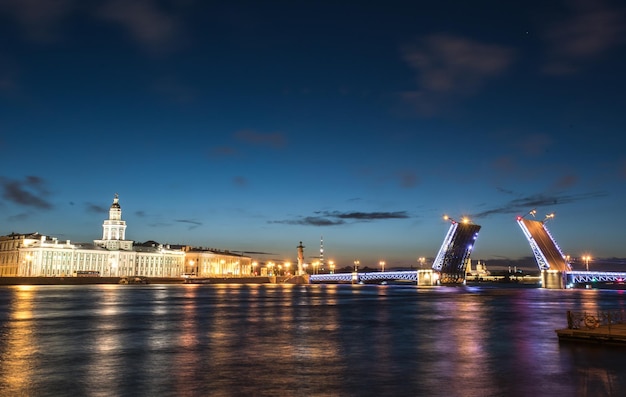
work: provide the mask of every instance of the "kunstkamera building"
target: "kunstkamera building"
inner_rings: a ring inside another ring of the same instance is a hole
[[[122,218],[122,212],[117,193],[109,210],[109,218],[104,221],[102,239],[87,243],[72,244],[69,240],[60,241],[56,238],[35,233],[0,236],[0,277],[65,277],[81,275],[96,275],[106,277],[142,276],[149,277],[180,277],[184,275],[191,275],[199,277],[240,276],[249,276],[252,270],[251,258],[227,251],[181,246],[164,245],[151,241],[141,244],[135,244],[133,240],[125,240],[126,223]]]

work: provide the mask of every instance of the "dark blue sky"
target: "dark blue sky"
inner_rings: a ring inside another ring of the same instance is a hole
[[[317,256],[322,235],[326,257],[345,267],[357,259],[372,267],[382,259],[391,265],[414,265],[419,256],[434,258],[449,226],[441,216],[466,217],[483,226],[472,258],[486,260],[527,258],[532,252],[514,218],[536,207],[539,217],[556,212],[548,227],[565,253],[575,257],[590,253],[594,258],[626,258],[624,229],[626,185],[625,123],[626,11],[618,1],[504,2],[316,2],[271,1],[257,2],[152,1],[0,0],[0,128],[0,234],[35,231],[79,242],[101,237],[101,226],[115,193],[119,193],[129,239],[269,253],[258,259],[295,259],[297,242],[304,242],[307,256]]]

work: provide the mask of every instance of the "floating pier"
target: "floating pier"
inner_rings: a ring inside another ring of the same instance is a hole
[[[612,311],[584,312],[578,312],[568,311],[567,316],[568,328],[556,330],[559,341],[601,344],[620,345],[626,346],[626,312],[623,310],[616,310]]]

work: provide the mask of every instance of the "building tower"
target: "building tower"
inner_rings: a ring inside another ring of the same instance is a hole
[[[124,240],[125,238],[126,222],[121,219],[121,208],[119,204],[119,197],[117,193],[116,193],[112,204],[109,211],[109,219],[104,221],[103,226],[103,240]]]
[[[303,273],[304,253],[304,249],[305,247],[303,246],[301,240],[298,246],[297,245],[298,253],[298,275],[302,275],[304,272]]]
[[[95,244],[110,250],[117,250],[121,249],[128,250],[132,249],[133,241],[125,240],[125,231],[127,226],[125,221],[122,220],[121,215],[121,208],[119,204],[119,195],[116,193],[112,204],[109,210],[109,219],[103,221],[103,234],[101,240],[94,240]]]

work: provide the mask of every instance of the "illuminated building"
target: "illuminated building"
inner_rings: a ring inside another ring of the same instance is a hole
[[[87,243],[59,242],[57,238],[50,237],[36,233],[28,234],[13,234],[6,236],[0,236],[0,276],[5,277],[15,276],[32,277],[60,277],[73,276],[82,273],[111,277],[140,276],[151,277],[178,277],[189,274],[200,277],[249,275],[251,271],[251,258],[226,251],[179,246],[163,245],[153,241],[136,245],[133,240],[125,240],[126,223],[123,219],[117,193],[109,211],[109,218],[104,221],[102,239]]]

